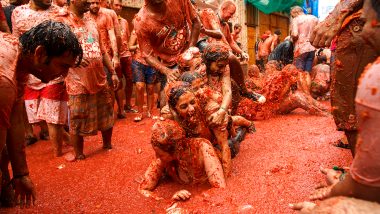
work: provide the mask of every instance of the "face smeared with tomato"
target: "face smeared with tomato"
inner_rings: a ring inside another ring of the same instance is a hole
[[[198,102],[195,96],[192,92],[185,92],[178,100],[176,105],[175,107],[177,115],[181,118],[191,123],[195,123],[195,122],[199,121],[199,117],[200,109]]]
[[[236,11],[236,7],[234,5],[230,5],[226,7],[227,8],[222,9],[221,14],[221,19],[226,22],[228,22],[234,15]]]
[[[227,68],[225,67],[229,64],[228,60],[220,60],[216,61],[210,63],[212,64],[210,64],[208,69],[211,73],[215,74],[219,74],[223,73],[223,71]]]

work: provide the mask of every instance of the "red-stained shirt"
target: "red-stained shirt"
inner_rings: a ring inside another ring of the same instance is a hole
[[[134,22],[136,32],[142,53],[144,57],[152,55],[158,57],[161,61],[167,65],[175,65],[177,58],[188,46],[190,35],[190,26],[192,25],[192,21],[197,15],[193,6],[189,0],[168,0],[164,2],[167,6],[167,9],[160,14],[160,16],[149,11],[147,7],[143,6],[135,17]]]
[[[0,32],[0,77],[4,77],[10,80],[16,89],[17,89],[18,84],[17,86],[16,68],[18,56],[20,51],[19,48],[19,43],[17,38],[12,35],[2,32]]]
[[[36,11],[30,8],[30,4],[23,5],[16,7],[12,13],[12,34],[16,36],[17,38],[21,35],[35,26],[43,22],[44,21],[54,19],[60,12],[60,8],[55,5],[50,6],[47,10],[42,10]],[[48,85],[56,84],[64,81],[64,77],[59,77],[53,80],[46,84],[34,76],[30,74],[27,83],[28,87],[32,88],[36,90],[40,90]]]
[[[3,9],[1,2],[0,3],[0,21],[5,21],[6,19]]]
[[[221,41],[227,45],[227,47],[231,47],[228,41],[228,39],[233,40],[228,23],[223,23],[221,22],[219,17],[213,10],[208,8],[200,11],[199,16],[201,20],[202,24],[205,29],[211,30],[215,30],[220,29],[223,35],[222,39],[218,39],[210,37],[208,37],[208,42],[211,43],[217,41]],[[199,37],[203,37],[206,35],[202,35]]]
[[[128,21],[123,18],[120,15],[119,18],[119,23],[120,27],[122,44],[120,52],[120,57],[129,57],[131,56],[131,52],[130,52],[128,47],[130,34],[129,30],[129,26]]]
[[[90,94],[94,94],[102,90],[106,87],[106,76],[104,70],[103,71],[102,55],[99,42],[99,34],[97,28],[96,22],[87,14],[84,15],[83,20],[71,12],[69,12],[66,14],[61,16],[61,21],[69,25],[77,37],[80,43],[83,50],[83,60],[88,61],[89,65],[85,67],[70,68],[66,81],[67,91],[69,95]]]
[[[112,57],[113,54],[111,45],[111,41],[109,35],[109,31],[114,29],[113,23],[111,17],[104,13],[100,13],[100,12],[96,15],[93,14],[89,12],[87,12],[87,15],[96,21],[97,27],[99,34],[99,41],[101,41],[105,51]]]

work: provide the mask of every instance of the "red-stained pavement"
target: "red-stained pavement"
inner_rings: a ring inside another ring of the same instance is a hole
[[[101,149],[101,135],[85,138],[85,152],[87,159],[83,161],[69,162],[62,157],[54,158],[51,142],[47,141],[41,141],[27,148],[27,154],[31,177],[35,183],[38,195],[37,205],[32,208],[21,210],[30,213],[163,213],[173,203],[169,200],[174,192],[181,189],[187,189],[192,193],[192,197],[189,201],[177,203],[177,207],[198,213],[294,213],[288,207],[289,203],[306,200],[309,194],[318,183],[323,180],[323,176],[318,172],[320,166],[330,167],[334,165],[343,166],[348,166],[352,159],[349,150],[340,149],[330,145],[341,137],[342,133],[336,131],[332,118],[306,115],[301,109],[289,115],[278,116],[269,120],[256,122],[257,133],[246,136],[246,140],[242,143],[240,152],[233,162],[233,169],[232,176],[227,179],[227,188],[208,191],[208,184],[198,187],[178,185],[169,180],[163,180],[155,191],[158,195],[168,200],[158,201],[141,196],[137,190],[138,182],[154,155],[149,143],[150,135],[150,130],[155,120],[145,119],[139,123],[133,123],[133,114],[128,115],[127,119],[117,121],[114,129],[113,140],[114,149],[108,152]],[[19,208],[1,209],[0,212],[19,213]],[[65,147],[64,152],[72,152],[72,147]]]

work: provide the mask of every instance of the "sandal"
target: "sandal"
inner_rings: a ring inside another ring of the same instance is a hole
[[[142,114],[140,114],[134,118],[134,122],[140,122],[143,118]]]

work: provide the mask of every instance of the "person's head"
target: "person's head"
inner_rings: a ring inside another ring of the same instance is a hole
[[[31,0],[36,7],[37,5],[37,7],[45,10],[49,8],[52,4],[52,0]]]
[[[10,4],[15,6],[24,5],[22,4],[26,4],[30,1],[26,0],[10,0],[9,3]]]
[[[300,15],[304,14],[304,10],[299,6],[294,6],[293,8],[292,6],[290,13],[293,19],[294,18],[295,18]]]
[[[93,14],[98,14],[99,10],[100,10],[100,6],[101,0],[88,0],[90,13]]]
[[[232,18],[236,11],[236,7],[235,3],[229,0],[223,2],[220,8],[220,14],[219,14],[221,19],[225,22],[227,22]]]
[[[199,89],[203,88],[206,83],[204,77],[200,74],[196,72],[190,73],[192,72],[186,72],[182,74],[180,78],[181,81],[189,83],[193,92],[197,92]]]
[[[46,83],[60,76],[66,76],[70,67],[77,65],[79,65],[82,59],[83,53],[81,46],[74,33],[70,29],[70,27],[62,23],[49,20],[43,22],[21,35],[19,39],[21,47],[21,61],[23,62],[23,66],[28,65],[29,67],[23,69],[27,70],[42,81]]]
[[[362,15],[366,20],[366,22],[363,28],[361,35],[365,41],[371,45],[377,52],[378,55],[380,55],[380,39],[378,35],[380,35],[380,1],[378,0],[366,0],[363,7],[363,11]]]
[[[186,121],[190,123],[195,123],[199,122],[199,118],[200,108],[197,100],[193,92],[189,83],[185,82],[174,82],[171,87],[168,88],[167,94],[169,107],[176,116],[182,121]]]
[[[234,25],[234,31],[237,35],[238,34],[240,33],[242,28],[241,24],[237,23]]]
[[[210,72],[215,73],[219,73],[226,68],[226,67],[229,63],[229,54],[230,56],[229,50],[223,43],[219,42],[214,42],[216,43],[211,43],[205,48],[203,53],[202,56],[203,62],[204,62],[206,66],[206,71],[208,75]]]
[[[117,15],[120,15],[122,11],[122,4],[121,0],[111,0],[111,8],[115,11]]]
[[[278,29],[277,28],[274,32],[274,34],[278,35],[279,37],[281,35],[281,31]]]
[[[86,0],[68,0],[68,5],[71,7],[75,8],[75,10],[79,12],[81,14],[83,14],[89,11],[90,5],[88,1]]]
[[[251,78],[258,78],[260,75],[260,71],[257,65],[251,64],[253,65],[249,65],[248,70],[248,77]]]
[[[166,120],[164,121],[160,121],[154,124],[152,128],[151,144],[155,152],[157,157],[159,158],[165,163],[172,161],[175,158],[174,155],[177,143],[185,138],[185,133],[178,123],[172,120]]]
[[[270,30],[266,30],[264,34],[270,36],[271,36],[272,32]]]

